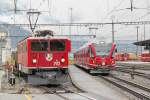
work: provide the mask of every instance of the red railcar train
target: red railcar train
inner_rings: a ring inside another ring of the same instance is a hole
[[[116,56],[115,57],[116,61],[125,61],[134,60],[138,60],[138,56],[137,58],[136,54],[132,53],[118,53],[114,55]]]
[[[150,53],[142,53],[140,59],[141,61],[146,62],[150,62]]]
[[[46,36],[38,37],[40,36],[36,37],[35,36],[33,37],[29,37],[23,40],[18,43],[18,62],[17,60],[18,66],[18,70],[28,76],[28,81],[33,81],[30,83],[41,84],[51,84],[52,82],[48,80],[51,79],[53,77],[55,77],[56,78],[52,80],[54,81],[55,80],[64,79],[61,74],[63,74],[67,73],[68,67],[68,62],[69,64],[68,57],[68,53],[70,52],[71,48],[71,42],[68,38],[58,37],[44,37]],[[42,77],[45,77],[46,81],[42,80],[45,79]],[[58,72],[59,74],[58,78],[57,79]],[[42,32],[43,33],[47,31]]]
[[[89,71],[89,73],[104,73],[109,74],[109,71],[115,67],[115,61],[114,57],[113,57],[116,45],[113,43],[97,42],[99,43],[95,42],[91,42],[93,43],[89,43],[82,47],[76,52],[74,54],[74,61],[75,65],[76,65],[85,69]]]
[[[127,54],[123,53],[119,53],[115,55],[116,62],[117,61],[124,61],[128,60],[128,58]]]

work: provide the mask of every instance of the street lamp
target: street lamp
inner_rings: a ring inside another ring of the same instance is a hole
[[[137,26],[136,29],[137,33],[136,31],[137,35],[136,33],[137,43],[139,40],[138,41],[139,33],[139,26]],[[137,44],[136,51],[136,55],[138,55],[138,46]]]

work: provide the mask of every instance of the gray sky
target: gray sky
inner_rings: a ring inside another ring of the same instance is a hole
[[[132,12],[128,10],[120,10],[119,12],[119,9],[123,9],[131,7],[130,6],[130,0],[49,0],[49,7],[48,4],[48,0],[16,0],[18,1],[17,4],[18,9],[26,9],[26,10],[31,8],[34,9],[42,10],[46,11],[50,11],[52,16],[48,16],[48,13],[43,13],[40,18],[41,22],[47,17],[53,17],[53,19],[59,20],[62,22],[66,22],[70,20],[68,20],[69,14],[69,8],[73,8],[73,15],[74,21],[79,22],[99,22],[101,21],[110,19],[112,15],[114,15],[116,20],[121,20],[125,19],[122,17],[126,17],[125,21],[126,20],[130,20],[136,17],[141,14],[146,13],[147,10],[143,11],[145,10],[139,11],[141,10],[134,10],[134,12]],[[13,0],[0,0],[1,10],[10,10],[14,9]],[[150,0],[132,0],[134,1],[133,5],[136,7],[141,8],[147,8],[147,2]],[[11,17],[7,15],[9,14],[7,13],[5,13],[7,17]],[[20,16],[18,13],[16,16]],[[26,14],[25,12],[24,16]],[[3,15],[4,17],[4,12]],[[24,19],[26,18],[21,18]],[[31,3],[31,7],[30,5]],[[22,21],[21,19],[20,21]],[[110,12],[112,13],[109,13]]]
[[[73,8],[73,17],[75,22],[98,22],[110,20],[111,16],[115,16],[115,19],[118,20],[130,20],[137,19],[141,16],[147,13],[147,10],[134,10],[132,13],[130,10],[126,10],[125,9],[130,7],[130,0],[49,0],[49,6],[48,4],[48,0],[16,0],[18,1],[17,4],[18,9],[26,9],[26,10],[31,8],[33,9],[37,9],[41,11],[47,11],[51,12],[51,16],[47,13],[42,13],[40,20],[44,21],[44,19],[48,19],[45,17],[53,17],[51,18],[54,19],[58,20],[61,22],[68,22],[69,14],[69,8]],[[13,0],[0,0],[0,6],[1,6],[0,10],[3,11],[12,10],[14,9]],[[149,2],[150,0],[133,0],[133,6],[139,8],[146,8],[149,6]],[[1,12],[1,17],[11,17],[8,15],[12,15],[13,17],[13,13],[7,12],[8,13]],[[26,16],[26,15],[25,11],[24,13],[18,14],[15,16]],[[24,20],[25,20],[25,18],[21,18]],[[120,9],[124,9],[124,10],[120,10]],[[22,21],[21,19],[20,22]]]
[[[41,11],[48,11],[52,13],[44,12],[41,14],[39,18],[38,23],[50,23],[65,22],[69,22],[69,18],[70,14],[69,8],[73,8],[73,18],[74,22],[110,22],[112,17],[113,15],[114,17],[114,21],[134,21],[145,20],[149,20],[149,14],[148,14],[150,10],[147,10],[150,8],[149,3],[150,5],[150,0],[133,0],[133,6],[137,8],[146,8],[144,9],[140,9],[131,11],[126,9],[130,7],[130,0],[49,0],[49,7],[48,4],[48,0],[17,0],[17,5],[18,9],[28,9],[32,8],[33,9],[37,9]],[[14,16],[13,12],[10,12],[10,10],[14,9],[13,0],[0,0],[0,7],[1,5],[0,12],[0,17],[1,21],[7,22],[10,23],[14,23]],[[115,36],[121,39],[125,37],[127,37],[127,39],[134,39],[132,38],[136,36],[136,30],[135,26],[115,26]],[[99,37],[104,37],[110,39],[111,37],[111,25],[107,25],[105,26],[99,27],[98,34]],[[22,13],[15,14],[15,23],[28,23],[28,18],[26,14],[26,12],[20,12]],[[73,33],[84,33],[88,32],[88,29],[79,29],[75,28],[73,31],[75,32]],[[147,36],[149,36],[148,32],[150,32],[149,28],[150,26],[148,25],[147,24],[146,29]],[[141,25],[139,31],[141,36],[143,33],[143,25],[142,27]],[[56,32],[65,32],[68,31],[64,29],[64,30],[58,29],[60,30],[56,30]],[[30,3],[31,1],[31,5],[30,7]]]

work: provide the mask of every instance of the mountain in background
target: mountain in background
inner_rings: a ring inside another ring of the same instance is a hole
[[[0,22],[0,24],[3,24],[1,25],[0,26],[0,31],[5,31],[7,33],[5,38],[7,41],[7,46],[9,43],[10,47],[11,48],[15,49],[17,47],[17,43],[21,40],[27,37],[28,35],[29,37],[30,32],[27,30],[26,30],[23,28],[19,26],[11,25],[7,25],[7,23]]]

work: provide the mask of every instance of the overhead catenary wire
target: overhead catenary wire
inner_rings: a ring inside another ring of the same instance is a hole
[[[117,5],[112,9],[114,10],[112,10],[106,14],[107,15],[103,18],[106,18],[112,13],[116,10],[117,10],[117,8],[126,0],[122,0],[117,4],[119,5]]]
[[[147,7],[148,8],[141,6],[143,7],[135,7],[135,3],[137,3],[137,0],[136,1],[134,0],[129,0],[130,2],[130,7],[118,9],[116,8],[119,8],[122,3],[125,3],[122,1],[120,1],[117,6],[114,7],[114,9],[107,13],[106,17],[104,18],[106,18],[111,14],[115,12],[119,12],[120,15],[120,11],[130,10],[133,11],[134,9],[137,10],[147,10],[149,8]],[[140,2],[139,2],[140,4],[142,3]],[[117,16],[117,14],[114,15]],[[123,15],[124,17],[124,12]],[[128,18],[127,16],[126,18]],[[124,1],[125,1],[126,0],[124,0]],[[147,2],[147,4],[148,4],[148,3]],[[137,17],[137,16],[136,15],[136,17]],[[133,18],[133,17],[132,16],[132,18]],[[122,17],[122,19],[123,19],[123,18]]]
[[[41,1],[37,7],[37,9],[41,9],[39,8],[44,4],[46,0],[41,0]]]

